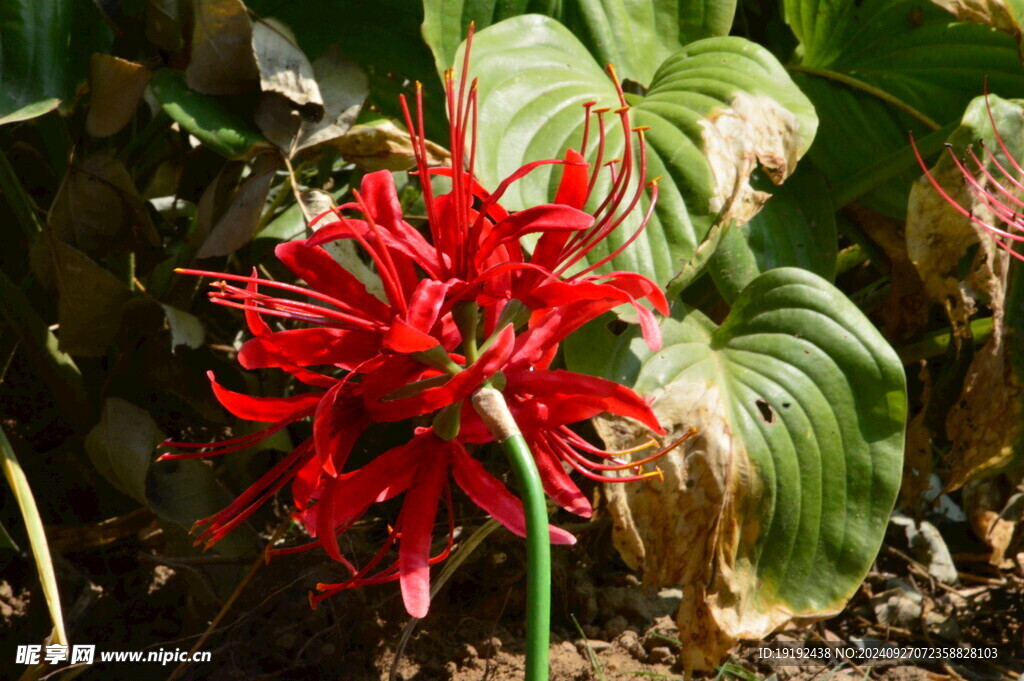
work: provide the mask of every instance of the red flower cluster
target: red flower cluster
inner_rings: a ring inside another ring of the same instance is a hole
[[[416,97],[416,121],[403,101],[427,208],[429,239],[404,219],[391,173],[384,171],[367,174],[351,202],[317,219],[323,223],[310,240],[280,244],[275,254],[308,288],[260,278],[187,270],[182,272],[219,278],[210,295],[214,303],[243,309],[252,337],[237,357],[245,369],[282,368],[310,390],[285,398],[253,397],[229,391],[211,379],[217,398],[237,417],[273,424],[254,434],[214,444],[173,444],[194,451],[164,455],[171,458],[218,455],[252,446],[296,421],[312,416],[313,434],[221,512],[200,522],[199,541],[210,546],[290,482],[298,519],[317,541],[277,552],[281,554],[319,546],[353,573],[341,584],[321,584],[313,603],[347,587],[398,579],[409,614],[422,618],[429,605],[429,565],[444,558],[452,543],[450,478],[473,502],[516,534],[526,533],[522,504],[470,454],[475,445],[496,440],[469,399],[483,387],[497,388],[530,445],[549,497],[569,511],[589,517],[591,507],[562,464],[596,479],[602,470],[636,468],[635,480],[661,474],[640,469],[655,457],[628,463],[587,443],[566,426],[605,412],[631,417],[658,433],[663,433],[646,400],[626,388],[606,380],[549,368],[562,340],[585,323],[623,303],[635,306],[648,345],[659,348],[660,330],[644,301],[666,315],[666,297],[653,282],[632,272],[594,273],[621,250],[588,265],[584,259],[640,202],[646,184],[643,129],[631,129],[624,97],[615,115],[627,141],[622,159],[584,161],[593,120],[599,149],[604,149],[606,110],[587,105],[587,128],[579,151],[569,150],[564,159],[527,164],[489,193],[474,178],[477,96],[475,82],[467,86],[464,64],[458,87],[451,72],[446,77],[452,168],[427,168],[421,96]],[[358,570],[342,555],[337,538],[374,504],[404,494],[400,515],[379,555]],[[432,419],[411,440],[352,470],[346,464],[353,446],[371,422],[403,421],[415,417]],[[563,165],[555,202],[512,213],[498,203],[511,184],[546,162]],[[385,300],[378,298],[321,247],[338,238],[357,241],[382,279]],[[433,558],[429,552],[440,500],[448,505],[449,547]],[[599,202],[591,200],[601,170],[612,172],[610,192]],[[430,176],[450,177],[450,193],[434,195]],[[272,329],[268,317],[305,322],[304,328]],[[570,533],[551,527],[552,543],[573,544]],[[525,234],[540,235],[531,255],[520,244]],[[397,543],[397,561],[380,567]]]

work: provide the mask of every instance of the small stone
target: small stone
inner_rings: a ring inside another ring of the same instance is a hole
[[[445,666],[445,673],[448,679],[454,679],[458,671],[458,665],[453,661],[448,661]]]
[[[563,641],[561,644],[562,649],[568,652],[576,652],[577,650],[576,646],[570,641]]]
[[[655,664],[671,664],[674,660],[674,656],[671,650],[667,647],[660,646],[652,649],[647,656],[647,662]]]
[[[601,629],[595,625],[589,625],[589,624],[582,627],[584,633],[588,639],[598,638],[601,634]]]
[[[479,653],[482,658],[486,659],[490,659],[500,651],[503,644],[500,638],[496,637],[491,637],[480,645]]]
[[[463,643],[458,649],[456,655],[456,659],[461,660],[470,660],[478,658],[478,653],[475,647],[468,643]]]
[[[931,634],[949,640],[959,640],[961,633],[960,627],[953,617],[944,615],[940,613],[932,611],[925,614],[924,619],[924,623],[926,630]]]
[[[617,615],[608,620],[605,624],[603,630],[604,638],[610,641],[615,639],[627,629],[629,624],[625,617]]]
[[[642,661],[646,658],[646,653],[640,641],[639,633],[628,629],[623,632],[615,639],[615,643],[638,661]]]

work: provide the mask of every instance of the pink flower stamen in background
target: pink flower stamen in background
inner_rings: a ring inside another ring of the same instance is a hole
[[[999,160],[993,150],[982,142],[983,158],[978,156],[970,146],[966,151],[966,159],[959,158],[949,143],[945,144],[950,157],[960,172],[969,191],[981,204],[987,207],[1002,226],[995,225],[977,216],[973,211],[963,207],[942,187],[929,171],[915,145],[913,148],[918,161],[930,183],[939,194],[962,215],[991,234],[998,245],[1016,259],[1024,261],[1024,256],[1013,248],[1013,243],[1024,241],[1024,216],[1020,209],[1024,209],[1024,201],[1017,195],[1024,192],[1024,184],[1018,177],[1024,179],[1024,168],[1012,155],[998,130],[986,95],[986,111],[998,146],[1012,168],[1012,172]],[[987,162],[995,167],[1001,177],[997,177],[988,169]]]

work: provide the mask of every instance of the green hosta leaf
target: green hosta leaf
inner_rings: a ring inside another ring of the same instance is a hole
[[[46,2],[35,2],[31,0],[13,0],[0,3],[0,125],[32,118],[47,113],[74,95],[76,87],[85,76],[90,53],[109,43],[110,31],[103,23],[101,15],[91,3],[83,3],[72,0],[50,0]]]
[[[479,30],[506,19],[529,13],[543,14],[558,20],[580,39],[600,64],[614,63],[622,77],[645,83],[649,81],[663,60],[688,42],[708,37],[728,35],[736,8],[736,0],[570,0],[563,2],[548,0],[516,0],[498,3],[493,0],[424,0],[423,37],[433,51],[439,75],[454,63],[456,53],[472,21]]]
[[[657,207],[645,232],[610,264],[615,268],[640,272],[665,285],[681,270],[716,220],[733,218],[742,223],[756,211],[758,197],[746,181],[758,158],[777,180],[789,174],[812,140],[817,123],[812,107],[771,54],[744,39],[725,37],[698,41],[672,55],[658,69],[645,97],[631,97],[633,126],[648,126],[648,177],[662,176]],[[485,186],[492,187],[528,161],[562,157],[566,148],[580,145],[584,121],[582,104],[591,101],[616,109],[619,105],[613,84],[582,43],[558,22],[544,16],[528,15],[504,21],[480,32],[474,40],[472,74],[479,77],[480,102],[477,171]],[[558,175],[554,166],[544,166],[512,186],[502,203],[513,210],[550,201]],[[640,208],[614,233],[590,253],[591,261],[604,257],[633,234],[644,211]],[[623,154],[623,132],[611,122],[604,160]],[[592,198],[592,209],[607,192],[607,173]],[[589,155],[593,160],[596,150],[592,133]]]
[[[824,178],[807,165],[802,167],[780,187],[771,190],[764,176],[755,178],[754,187],[772,192],[772,197],[761,211],[746,224],[730,228],[723,237],[709,264],[709,270],[719,291],[728,302],[734,300],[746,285],[762,273],[778,267],[795,266],[811,271],[830,281],[834,278],[837,253],[837,236],[834,210]]]
[[[590,344],[606,334],[602,352],[611,345],[614,361],[603,373],[620,379],[632,374],[636,389],[655,396],[654,408],[665,427],[678,431],[695,426],[700,434],[688,454],[672,453],[664,460],[665,482],[659,485],[613,485],[612,509],[623,529],[615,538],[628,562],[644,569],[645,582],[683,585],[684,597],[679,619],[687,668],[707,668],[737,637],[759,638],[793,617],[819,616],[838,611],[857,588],[878,552],[900,482],[906,410],[905,378],[899,359],[867,318],[843,294],[820,277],[798,268],[780,268],[758,276],[742,291],[721,327],[696,310],[681,310],[663,323],[664,347],[653,354],[631,332],[615,340],[602,327],[590,328]],[[626,424],[598,426],[612,448],[629,443]],[[581,351],[566,353],[572,368]]]
[[[839,185],[875,161],[907,146],[907,130],[913,130],[918,136],[958,119],[968,101],[981,92],[986,76],[990,91],[1006,96],[1024,95],[1024,74],[1021,70],[1016,41],[1010,36],[979,24],[957,23],[950,14],[935,5],[914,0],[867,0],[859,4],[838,0],[786,0],[785,17],[800,42],[794,79],[814,102],[827,133],[820,136],[810,153],[813,160],[825,171],[832,185]],[[917,173],[910,169],[867,195],[864,202],[899,219],[905,215],[908,188]]]
[[[229,98],[204,95],[187,88],[182,72],[171,69],[161,69],[154,74],[150,82],[150,88],[165,112],[183,128],[217,153],[232,159],[247,158],[272,147],[262,136],[251,121],[228,107]]]

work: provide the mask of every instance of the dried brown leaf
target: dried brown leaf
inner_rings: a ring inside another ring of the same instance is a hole
[[[670,432],[668,439],[679,436],[687,427],[696,426],[700,432],[686,452],[673,451],[661,460],[664,483],[605,486],[613,521],[613,540],[629,566],[642,572],[644,583],[653,586],[681,585],[683,596],[677,619],[681,640],[686,642],[680,656],[686,670],[712,670],[739,639],[761,639],[795,616],[784,604],[761,599],[753,566],[735,561],[740,542],[753,542],[760,533],[755,513],[746,513],[740,506],[756,480],[741,441],[735,438],[726,419],[724,397],[715,385],[677,380],[656,397],[653,407],[660,421]],[[595,420],[598,432],[610,449],[626,448],[643,440],[634,423],[605,417]]]
[[[1004,480],[986,479],[969,482],[963,487],[963,505],[973,532],[993,550],[988,561],[996,567],[1007,567],[1012,564],[1013,551],[1021,530],[1020,518],[1007,518],[1002,512],[1011,494],[1019,490],[1007,490]]]
[[[967,371],[960,397],[946,416],[946,434],[952,445],[944,460],[946,490],[957,489],[969,480],[997,469],[1012,457],[1015,445],[1024,432],[1021,399],[1024,393],[1012,366],[1004,310],[1011,257],[998,247],[986,231],[963,216],[923,179],[911,188],[906,235],[909,256],[920,274],[928,298],[944,306],[951,323],[955,343],[970,338],[969,321],[983,303],[993,314],[993,336],[976,354]],[[946,162],[933,169],[933,175],[951,197],[984,221],[996,223],[988,208],[971,194],[954,164]]]
[[[932,303],[925,294],[920,276],[909,257],[904,223],[872,210],[859,203],[854,203],[846,208],[847,212],[865,234],[882,249],[889,262],[890,291],[879,313],[883,319],[887,337],[892,341],[909,339],[922,331],[929,321],[929,309]]]
[[[106,154],[97,154],[71,164],[50,210],[49,223],[58,239],[73,245],[91,255],[98,256],[111,248],[136,250],[141,247],[159,245],[159,239],[144,202],[135,187],[131,177],[121,162]]]
[[[771,194],[756,190],[750,184],[751,173],[760,165],[773,182],[780,184],[793,172],[800,154],[800,139],[796,132],[799,126],[796,116],[773,99],[740,93],[731,102],[729,108],[714,110],[702,121],[704,150],[714,176],[715,192],[711,207],[712,211],[723,212],[723,223],[733,219],[742,224],[758,213]]]
[[[121,130],[132,117],[152,74],[150,70],[139,64],[112,56],[97,53],[92,55],[90,63],[90,104],[86,122],[86,132],[93,137],[104,137],[112,135]]]
[[[103,356],[119,331],[124,307],[131,297],[131,292],[120,280],[80,251],[46,233],[42,237],[49,242],[48,255],[51,261],[53,280],[59,293],[58,314],[59,328],[57,332],[60,349],[72,355],[83,356]]]
[[[145,13],[146,31],[146,37],[151,43],[168,52],[176,52],[181,49],[183,43],[181,25],[181,7],[178,0],[148,0]]]
[[[261,154],[253,163],[250,174],[235,193],[226,210],[203,243],[197,254],[196,258],[204,258],[227,255],[239,249],[252,239],[259,222],[275,172],[280,166],[280,160],[277,154]]]
[[[937,5],[945,9],[964,22],[982,23],[1003,32],[1020,37],[1021,31],[1019,24],[1006,0],[931,0]],[[1015,4],[1013,0],[1010,0],[1009,4]]]
[[[191,57],[185,73],[188,86],[192,89],[205,94],[239,94],[256,90],[259,84],[259,72],[252,46],[253,27],[244,4],[239,0],[204,0],[193,3],[194,22],[191,45]]]
[[[923,179],[911,187],[906,234],[908,255],[921,277],[926,294],[933,300],[943,304],[958,337],[967,337],[966,327],[970,318],[977,310],[979,298],[1001,307],[1005,294],[1005,276],[1008,265],[1008,256],[1000,250],[986,232],[966,219]],[[947,163],[944,168],[933,173],[952,198],[972,210],[982,219],[992,219],[986,207],[975,202],[955,166]],[[964,269],[962,261],[975,244],[979,247],[967,268],[965,277],[959,276]]]
[[[993,336],[983,347],[970,365],[961,396],[949,413],[947,419],[947,434],[953,445],[943,462],[949,471],[945,483],[946,490],[956,490],[969,480],[981,477],[996,471],[1011,461],[1016,455],[1016,446],[1024,434],[1024,410],[1022,406],[1024,391],[1013,369],[1000,314]]]
[[[386,170],[398,171],[412,169],[416,165],[409,134],[388,120],[379,124],[353,126],[346,134],[334,141],[344,159],[367,171]],[[427,141],[427,150],[430,157],[428,161],[429,165],[450,165],[450,153],[442,147]]]
[[[315,60],[312,66],[324,100],[325,112],[321,120],[303,119],[295,146],[295,152],[341,137],[351,128],[369,91],[368,79],[364,71],[356,64],[342,55],[336,44],[332,45],[322,56]]]
[[[926,424],[926,410],[922,408],[908,423],[907,428],[903,475],[900,493],[903,506],[908,509],[916,509],[921,505],[924,494],[930,489],[930,480],[934,467],[935,458],[933,444],[933,434]],[[923,386],[920,398],[921,403],[927,405],[931,398],[932,387],[930,374],[927,368],[926,363],[922,361],[918,376]]]
[[[302,114],[286,96],[271,92],[261,95],[254,116],[254,120],[266,139],[291,157],[293,153],[296,138],[302,123]]]
[[[323,116],[324,102],[312,66],[286,27],[272,19],[255,21],[252,30],[252,46],[259,72],[261,90],[265,93],[274,92],[283,96],[303,110],[305,116],[317,120]]]

